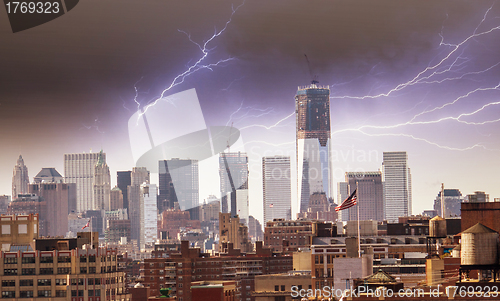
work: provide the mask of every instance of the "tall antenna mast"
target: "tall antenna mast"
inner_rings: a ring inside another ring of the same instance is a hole
[[[444,196],[444,183],[442,183],[441,188],[441,217],[444,218],[445,218],[445,210],[444,199],[445,201]]]
[[[305,53],[304,55],[307,62],[309,73],[310,77],[312,78],[311,83],[311,84],[315,85],[319,83],[318,79],[317,81],[317,77],[315,74],[313,77],[311,68],[310,64],[310,60],[309,62],[307,55]]]

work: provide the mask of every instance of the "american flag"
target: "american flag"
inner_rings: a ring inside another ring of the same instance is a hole
[[[342,202],[342,204],[336,207],[335,206],[335,211],[339,212],[338,211],[350,208],[357,204],[357,193],[356,195],[357,190],[358,189],[354,190],[352,194]]]
[[[90,218],[86,225],[82,227],[82,231],[83,230],[88,227],[90,227]]]

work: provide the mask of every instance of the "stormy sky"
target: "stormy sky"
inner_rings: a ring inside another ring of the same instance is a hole
[[[261,156],[283,154],[294,156],[295,140],[294,96],[298,86],[306,85],[314,78],[331,89],[332,150],[335,182],[342,181],[345,171],[374,171],[380,168],[383,151],[407,151],[413,180],[413,214],[431,208],[442,182],[448,188],[458,188],[464,195],[480,190],[490,194],[490,198],[500,197],[497,172],[500,162],[498,85],[500,81],[500,4],[494,1],[330,1],[281,0],[273,1],[248,0],[244,3],[237,1],[108,0],[104,1],[84,0],[66,15],[48,23],[22,32],[12,33],[5,10],[0,9],[0,194],[11,194],[12,169],[21,153],[32,177],[43,167],[54,167],[63,174],[63,153],[105,150],[114,182],[117,170],[130,170],[134,165],[128,133],[128,120],[138,108],[134,98],[143,106],[151,102],[181,74],[202,57],[203,53],[195,42],[202,45],[227,25],[226,29],[207,44],[207,56],[202,64],[214,64],[220,60],[224,62],[210,69],[201,69],[165,93],[169,95],[195,87],[207,125],[232,125],[240,130],[244,148],[250,154],[250,213],[262,219],[262,201]],[[210,194],[218,194],[217,165],[210,163],[200,172],[200,199],[205,199]],[[292,208],[298,208],[295,197]]]

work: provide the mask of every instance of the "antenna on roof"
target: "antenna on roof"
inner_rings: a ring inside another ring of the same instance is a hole
[[[304,55],[307,62],[309,73],[310,77],[312,78],[311,83],[311,84],[315,85],[319,83],[319,81],[317,79],[317,75],[312,76],[312,69],[311,71],[310,61],[309,61],[307,56],[305,53]]]

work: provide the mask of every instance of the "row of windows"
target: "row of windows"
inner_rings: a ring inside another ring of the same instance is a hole
[[[19,298],[33,298],[35,293],[31,290],[27,290],[25,291],[23,290],[19,292]],[[52,297],[51,292],[51,290],[38,290],[37,293],[37,297]],[[2,298],[15,298],[15,291],[3,291],[2,294]],[[56,290],[56,297],[66,297],[66,290]]]
[[[80,274],[87,274],[87,272],[90,274],[96,274],[96,267],[89,267],[87,270],[87,267],[80,267]],[[21,271],[21,275],[36,275],[36,268],[22,268]],[[54,274],[53,268],[39,268],[39,275],[50,275]],[[57,274],[71,274],[71,267],[61,267],[57,269]],[[4,269],[4,275],[18,275],[18,269]],[[116,272],[116,266],[112,267],[101,267],[101,273],[110,272]]]
[[[96,262],[96,256],[80,256],[80,263],[89,262]],[[57,263],[71,263],[71,256],[57,256]],[[5,257],[4,260],[4,264],[18,264],[18,257]],[[55,257],[51,256],[47,256],[43,257],[40,257],[40,263],[53,263]],[[35,257],[23,257],[21,261],[24,264],[28,264],[37,262]],[[108,256],[107,261],[115,261],[117,256],[113,255],[114,256]],[[101,256],[101,262],[106,262],[106,256]]]

